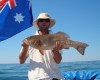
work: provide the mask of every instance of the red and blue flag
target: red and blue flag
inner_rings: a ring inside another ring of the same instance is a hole
[[[30,0],[0,0],[0,41],[2,41],[11,37],[24,30],[32,26],[33,18],[32,13],[32,9]]]

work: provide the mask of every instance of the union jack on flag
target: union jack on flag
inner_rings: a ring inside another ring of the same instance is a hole
[[[32,13],[32,9],[30,0],[0,0],[0,41],[2,41],[11,37],[24,30],[32,26],[33,18]]]

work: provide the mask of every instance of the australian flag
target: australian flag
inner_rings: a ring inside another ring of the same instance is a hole
[[[24,30],[32,26],[33,17],[32,15],[32,11],[31,4],[30,0],[0,0],[0,41],[2,41],[11,37]]]

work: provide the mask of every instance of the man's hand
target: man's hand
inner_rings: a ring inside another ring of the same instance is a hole
[[[55,47],[54,46],[53,51],[58,51],[63,49],[63,44],[62,46],[60,41],[57,41]]]

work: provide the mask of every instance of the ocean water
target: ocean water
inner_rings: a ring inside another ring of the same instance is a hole
[[[0,80],[28,80],[27,75],[28,67],[28,63],[26,64],[0,64]],[[83,61],[81,62],[63,62],[58,65],[62,73],[63,72],[71,71],[82,70],[100,70],[100,61]]]

